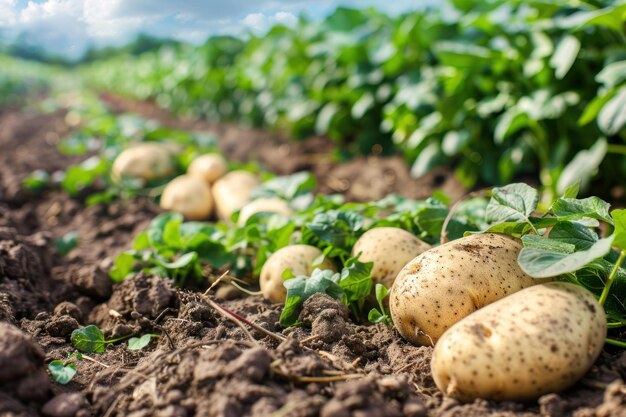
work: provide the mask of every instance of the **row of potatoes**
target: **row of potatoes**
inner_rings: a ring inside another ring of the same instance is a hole
[[[593,295],[584,288],[567,283],[534,279],[523,272],[516,261],[521,247],[520,240],[498,234],[475,234],[433,248],[405,230],[389,227],[369,229],[355,244],[352,255],[361,254],[360,261],[373,262],[372,279],[391,288],[389,306],[395,327],[406,340],[419,345],[434,345],[431,368],[436,385],[447,395],[465,402],[478,398],[497,400],[531,400],[547,393],[562,391],[575,383],[589,370],[601,352],[607,332],[605,312]],[[264,296],[274,302],[285,302],[282,272],[288,267],[296,275],[310,275],[312,261],[322,254],[317,248],[306,245],[293,245],[280,249],[269,258],[261,271],[260,284]],[[326,261],[319,268],[335,270],[334,265]]]
[[[382,227],[369,230],[355,244],[353,252],[363,262],[373,262],[372,279],[391,289],[389,306],[395,327],[404,338],[418,345],[434,345],[431,367],[436,385],[448,395],[463,401],[479,398],[499,400],[527,400],[565,389],[581,378],[593,364],[601,352],[607,331],[604,309],[587,290],[571,284],[534,279],[523,272],[516,261],[521,247],[520,240],[497,234],[475,234],[433,248],[409,232],[398,228]],[[186,174],[173,179],[165,188],[160,203],[164,209],[181,212],[188,220],[204,220],[214,216],[227,221],[240,208],[239,224],[257,212],[278,212],[288,216],[293,214],[285,201],[278,199],[258,199],[250,202],[250,194],[260,183],[253,174],[243,171],[228,172],[227,162],[220,155],[208,154],[197,157],[190,165]],[[290,245],[272,254],[263,267],[260,276],[260,287],[265,298],[277,303],[284,303],[286,295],[282,273],[289,267],[295,276],[312,274],[312,262],[322,254],[318,248],[306,245]],[[113,178],[130,176],[148,181],[171,176],[175,171],[170,148],[161,144],[147,143],[125,150],[113,165]],[[318,268],[336,270],[335,264],[326,259]]]
[[[189,164],[186,175],[181,175],[171,180],[165,187],[161,196],[160,205],[163,209],[179,212],[189,220],[207,220],[214,217],[230,222],[231,215],[240,209],[238,222],[243,225],[248,218],[256,213],[265,211],[278,212],[288,216],[293,214],[286,201],[278,198],[262,198],[251,201],[252,191],[261,184],[254,174],[242,170],[228,171],[228,164],[221,155],[213,153],[198,156]],[[173,155],[177,150],[175,146],[165,143],[148,142],[136,145],[123,151],[115,160],[112,169],[112,178],[119,181],[124,178],[138,179],[145,183],[171,177],[176,171]]]

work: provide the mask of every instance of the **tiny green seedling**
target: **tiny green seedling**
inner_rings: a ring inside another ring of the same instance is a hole
[[[72,343],[76,349],[83,353],[89,354],[92,353],[104,353],[108,345],[124,340],[129,339],[128,349],[132,350],[138,350],[142,349],[149,344],[151,338],[160,336],[153,334],[146,334],[139,337],[133,337],[133,334],[110,340],[106,340],[101,330],[96,325],[91,325],[72,331],[71,339]]]
[[[375,324],[382,323],[389,326],[393,324],[389,311],[385,308],[384,303],[384,299],[389,295],[389,291],[383,284],[377,283],[375,287],[375,294],[378,305],[378,309],[376,308],[371,309],[368,315],[368,321]]]

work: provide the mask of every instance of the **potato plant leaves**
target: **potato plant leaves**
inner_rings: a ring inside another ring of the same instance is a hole
[[[70,382],[73,378],[77,372],[75,363],[69,363],[66,365],[60,360],[53,360],[48,364],[48,369],[53,379],[60,384],[64,385]]]
[[[529,218],[536,209],[539,199],[539,195],[538,191],[524,183],[517,183],[501,187],[494,188],[492,192],[492,196],[486,211],[487,219],[491,223],[512,222],[529,222]]]
[[[289,327],[298,324],[298,315],[301,307],[304,302],[315,293],[320,293],[327,294],[334,298],[340,298],[342,295],[342,291],[337,282],[340,274],[327,270],[315,269],[310,277],[300,276],[286,280],[283,284],[287,290],[287,297],[285,302],[285,306],[280,317],[280,324],[284,327]]]
[[[139,337],[131,337],[128,341],[128,349],[131,350],[140,350],[147,346],[150,342],[152,338],[156,336],[156,335],[149,334],[145,334]]]
[[[96,325],[87,325],[89,326],[74,330],[71,335],[71,341],[75,348],[81,352],[89,354],[92,353],[104,353],[107,343],[101,330]]]

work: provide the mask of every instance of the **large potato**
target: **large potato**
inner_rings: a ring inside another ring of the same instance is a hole
[[[278,213],[288,217],[292,215],[293,213],[286,201],[279,198],[259,198],[249,203],[242,207],[239,214],[238,223],[240,226],[245,224],[247,220],[255,214],[263,212]]]
[[[470,401],[476,398],[499,400],[531,400],[548,393],[561,391],[572,385],[583,376],[596,360],[602,349],[607,332],[605,313],[592,294],[583,288],[569,283],[554,282],[527,288],[500,300],[468,316],[446,331],[435,347],[431,364],[432,373],[438,388],[448,395],[463,401]]]
[[[134,146],[123,151],[115,160],[113,164],[111,173],[112,177],[115,181],[120,181],[126,178],[137,179],[142,181],[142,185],[148,182],[155,180],[168,178],[174,174],[176,169],[174,160],[171,153],[166,146],[160,143],[143,143]]]
[[[160,206],[165,209],[180,212],[183,216],[189,220],[205,220],[211,215],[213,208],[213,201],[210,188],[202,179],[188,175],[182,175],[169,182],[161,195]]]
[[[502,235],[489,233],[468,236],[431,249],[418,256],[404,267],[395,280],[390,295],[390,309],[394,324],[402,336],[413,343],[428,345],[435,342],[453,324],[480,308],[517,291],[543,281],[533,279],[522,271],[517,262],[517,257],[522,245],[518,240]]]
[[[354,256],[361,253],[359,261],[364,262],[373,262],[372,274],[372,278],[376,283],[380,283],[389,288],[393,283],[396,277],[403,267],[417,256],[432,247],[430,245],[422,241],[408,231],[394,227],[377,227],[368,231],[359,238],[353,247],[352,254]]]
[[[242,208],[245,204],[249,202],[251,193],[259,184],[258,179],[250,172],[237,170],[230,172],[219,179],[215,182],[212,188],[213,196],[215,203],[218,217],[224,220],[229,220],[231,215],[236,211]]]
[[[303,275],[310,276],[315,268],[337,271],[331,260],[326,259],[319,265],[313,267],[311,263],[323,253],[317,248],[309,245],[291,245],[280,249],[270,256],[262,268],[259,281],[261,290],[265,298],[275,303],[284,303],[286,295],[286,290],[283,284],[283,273],[286,269],[290,269],[295,276]]]
[[[228,171],[228,166],[226,161],[220,154],[205,154],[194,158],[188,168],[187,173],[190,175],[199,177],[206,181],[208,184],[212,184],[221,177]]]

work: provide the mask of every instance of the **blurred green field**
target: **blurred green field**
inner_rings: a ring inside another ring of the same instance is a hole
[[[294,27],[277,25],[264,34],[243,39],[227,36],[212,37],[200,46],[171,43],[139,54],[133,47],[90,57],[89,61],[71,70],[83,83],[83,88],[118,94],[137,100],[150,100],[180,116],[225,121],[286,131],[295,139],[324,134],[334,140],[342,157],[372,153],[402,153],[412,166],[412,174],[418,178],[439,165],[453,166],[458,179],[468,188],[484,185],[502,185],[516,178],[535,179],[554,197],[577,180],[585,186],[603,163],[612,174],[595,177],[605,190],[620,184],[620,177],[626,173],[626,39],[624,32],[626,5],[609,2],[456,1],[441,9],[429,9],[391,17],[377,11],[340,8],[321,22],[301,18]],[[40,88],[45,83],[39,68],[2,58],[11,70],[0,75],[1,103],[24,94],[26,81]]]

